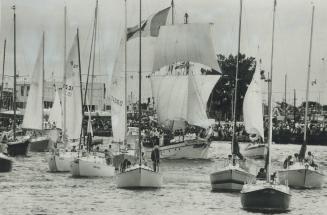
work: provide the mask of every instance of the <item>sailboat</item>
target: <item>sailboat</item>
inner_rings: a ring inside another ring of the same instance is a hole
[[[209,97],[220,76],[218,74],[220,70],[213,47],[213,41],[211,35],[211,28],[210,24],[204,23],[188,23],[186,16],[184,24],[175,24],[173,11],[172,14],[172,25],[161,25],[158,37],[155,44],[153,64],[153,72],[151,76],[152,95],[154,99],[155,107],[158,119],[158,123],[163,127],[169,130],[172,134],[178,129],[175,135],[164,135],[160,137],[160,152],[161,158],[168,159],[206,159],[211,143],[209,139],[210,135],[198,135],[198,133],[188,128],[191,127],[200,130],[204,130],[210,127],[214,122],[213,120],[208,118],[206,110]],[[153,145],[144,147],[146,157],[150,158]],[[216,75],[209,75],[200,73],[203,68],[211,71],[214,70]],[[171,10],[175,8],[172,0]],[[200,44],[195,46],[194,44]]]
[[[55,96],[52,107],[49,114],[49,121],[51,125],[56,125],[54,126],[58,129],[62,129],[62,123],[63,125],[62,118],[62,106],[58,90],[57,88],[55,91]]]
[[[268,148],[268,155],[266,161],[266,180],[256,180],[248,183],[244,185],[241,191],[241,202],[244,209],[252,211],[253,210],[274,212],[287,211],[289,207],[291,196],[289,187],[286,185],[280,184],[275,176],[271,179],[271,154],[272,132],[272,90],[273,64],[274,42],[275,15],[276,9],[276,0],[274,1],[273,18],[272,41],[271,61],[270,76],[268,81],[269,85],[268,99],[269,119],[269,125]]]
[[[257,159],[263,159],[267,154],[267,148],[266,144],[263,144],[264,138],[263,114],[262,105],[262,96],[261,83],[262,81],[260,75],[259,67],[257,64],[256,69],[251,82],[248,88],[243,101],[243,109],[244,123],[246,132],[250,135],[250,138],[253,143],[251,143],[244,149],[243,154],[245,157]]]
[[[92,126],[91,121],[91,111],[89,107],[88,114],[87,134],[88,138],[87,143],[87,147],[88,153],[84,153],[86,154],[81,156],[79,152],[78,155],[71,164],[71,172],[73,177],[109,177],[114,176],[115,172],[115,167],[109,162],[107,160],[105,156],[95,152],[91,152],[91,146],[93,134]],[[98,1],[96,1],[94,27],[91,50],[90,55],[91,56],[93,49],[93,62],[91,86],[91,93],[90,97],[91,101],[90,104],[92,104],[93,89],[94,69],[95,58],[96,44],[97,22],[98,8]],[[88,82],[88,78],[87,80],[84,100],[86,104]],[[90,58],[90,65],[92,59]],[[89,70],[88,75],[89,77]]]
[[[83,115],[82,110],[82,96],[79,69],[79,53],[77,39],[77,34],[73,41],[72,46],[66,60],[66,51],[64,51],[64,57],[65,61],[64,68],[63,95],[63,103],[62,107],[63,111],[63,149],[59,151],[59,147],[54,147],[48,159],[49,168],[51,172],[71,172],[71,163],[78,154],[77,152],[71,152],[67,151],[68,146],[77,146],[79,142],[81,135],[81,131]],[[66,6],[65,8],[65,35],[66,35]],[[66,50],[66,36],[65,37],[64,50]]]
[[[45,133],[40,135],[36,135],[36,133],[42,133],[44,126],[43,120],[44,116],[43,109],[44,111],[43,105],[44,106],[43,102],[44,94],[44,58],[45,36],[43,32],[41,45],[38,54],[36,61],[34,70],[31,75],[30,80],[30,89],[28,97],[24,116],[22,126],[22,128],[30,130],[31,137],[30,140],[30,151],[39,152],[43,152],[48,150],[49,138]]]
[[[16,7],[15,4],[12,8],[14,11],[14,79],[13,100],[13,113],[14,111],[13,120],[13,134],[12,139],[8,140],[8,142],[4,142],[7,144],[7,151],[8,155],[12,156],[23,155],[27,155],[29,144],[29,137],[21,136],[23,137],[16,137],[16,77],[17,79],[16,70],[16,14],[15,9],[16,11]]]
[[[312,14],[311,33],[310,40],[309,59],[307,77],[306,93],[305,114],[304,135],[304,139],[300,150],[299,157],[299,161],[297,161],[292,165],[289,166],[285,169],[278,171],[279,181],[288,181],[289,186],[297,188],[321,188],[324,182],[325,174],[316,167],[314,167],[305,162],[304,158],[306,153],[308,139],[307,135],[308,123],[308,105],[309,95],[310,77],[311,63],[312,41],[313,30],[314,18],[314,13],[315,7],[313,6],[312,10]]]
[[[240,191],[246,182],[251,180],[255,177],[240,165],[242,163],[237,163],[236,156],[242,158],[239,151],[239,146],[237,140],[235,128],[236,126],[236,115],[237,99],[238,81],[239,63],[240,49],[241,31],[242,9],[242,0],[240,0],[239,26],[238,39],[238,45],[237,60],[235,78],[234,100],[233,105],[233,134],[231,146],[231,157],[226,166],[223,168],[211,174],[210,175],[210,179],[211,183],[212,191]]]
[[[139,29],[138,33],[139,39],[139,90],[138,111],[139,119],[138,138],[137,143],[138,149],[137,153],[138,161],[137,163],[129,167],[122,169],[120,173],[118,174],[116,179],[117,187],[120,188],[132,189],[135,188],[139,189],[142,188],[160,188],[162,184],[162,176],[158,169],[156,172],[155,170],[143,163],[142,154],[142,146],[141,125],[141,121],[142,111],[141,107],[142,91],[142,82],[141,84],[142,76],[142,17],[142,0],[139,0]],[[127,40],[127,34],[124,34],[123,40]],[[118,54],[118,59],[120,56]],[[120,53],[122,53],[120,49]]]

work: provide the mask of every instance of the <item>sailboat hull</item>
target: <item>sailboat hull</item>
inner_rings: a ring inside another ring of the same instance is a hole
[[[289,192],[289,188],[283,185],[258,185],[248,184],[244,186],[241,192],[241,201],[243,209],[251,211],[283,212],[289,209],[290,200],[291,196]]]
[[[71,164],[71,172],[73,177],[111,177],[115,175],[115,167],[106,164],[105,159],[93,157],[93,158],[86,157],[83,157],[79,158],[75,158],[75,159]]]
[[[183,142],[165,146],[160,146],[160,158],[163,159],[207,159],[208,157],[208,152],[210,147],[210,143],[205,140],[193,139],[195,140],[186,140]],[[145,148],[145,155],[147,158],[151,158],[151,156],[152,148],[147,148],[143,147]]]
[[[264,159],[267,154],[267,146],[263,144],[251,144],[244,150],[242,154],[246,157],[254,159]]]
[[[38,137],[36,138],[32,138],[30,141],[30,151],[35,152],[45,152],[49,150],[49,138],[47,137]]]
[[[71,163],[77,155],[77,153],[71,153],[67,152],[59,155],[55,155],[51,154],[48,159],[49,171],[52,172],[70,172],[71,168]]]
[[[12,168],[12,160],[8,157],[2,153],[0,153],[0,172],[10,172]]]
[[[303,166],[298,168],[293,168],[291,167],[288,169],[278,171],[278,175],[280,183],[288,183],[289,186],[295,188],[304,189],[321,188],[324,182],[324,175],[320,172],[312,168],[307,167],[307,169],[304,165],[300,165]]]
[[[212,189],[212,191],[218,191],[225,192],[223,191],[231,192],[235,192],[240,191],[245,183],[254,179],[256,177],[255,176],[236,166],[235,166],[229,165],[231,166],[228,166],[224,169],[220,171],[215,172],[211,174],[210,173],[210,178]]]
[[[8,147],[7,146],[7,151],[9,156],[26,156],[29,148],[29,141],[27,140],[18,140],[20,141],[10,142],[6,143]]]
[[[117,188],[133,189],[156,188],[160,188],[162,185],[162,176],[159,172],[155,172],[151,169],[148,167],[142,165],[142,166],[137,165],[136,167],[133,167],[117,175]]]

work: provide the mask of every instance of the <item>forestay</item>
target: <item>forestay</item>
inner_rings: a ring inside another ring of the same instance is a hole
[[[264,139],[263,115],[262,100],[262,94],[260,72],[257,68],[254,74],[253,78],[247,90],[243,103],[243,111],[245,128],[247,132],[247,133],[259,135]]]
[[[38,54],[33,72],[30,78],[30,88],[26,106],[24,117],[22,125],[22,128],[41,130],[42,129],[43,119],[43,83],[44,78],[43,69],[43,65],[44,63],[42,59],[43,59],[43,40],[42,40],[40,48]]]

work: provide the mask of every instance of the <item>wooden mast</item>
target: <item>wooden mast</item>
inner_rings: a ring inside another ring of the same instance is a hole
[[[312,9],[312,17],[311,24],[310,41],[309,54],[308,69],[307,76],[306,91],[306,95],[305,112],[305,118],[304,135],[304,144],[308,143],[307,142],[307,133],[308,115],[308,104],[309,94],[310,80],[311,66],[311,62],[312,44],[313,31],[314,23],[314,15],[315,7],[313,4]]]
[[[275,22],[276,4],[277,4],[276,0],[274,0],[273,16],[272,35],[272,40],[271,55],[270,76],[268,82],[268,103],[269,119],[269,123],[268,142],[268,155],[266,180],[270,183],[270,170],[271,157],[271,153],[272,133],[272,83],[273,71],[273,67],[274,47],[274,38],[275,26]]]
[[[14,81],[13,98],[13,113],[14,111],[13,120],[13,133],[14,141],[16,138],[16,14],[15,10],[16,10],[15,4],[12,8],[14,12]]]
[[[139,99],[138,104],[139,114],[139,130],[138,134],[139,150],[139,164],[141,167],[142,161],[142,153],[141,132],[141,120],[142,116],[141,103],[141,89],[142,69],[142,49],[141,51],[142,43],[142,4],[142,0],[139,0]]]
[[[236,115],[237,103],[238,85],[238,81],[239,63],[240,49],[241,35],[242,17],[242,8],[243,0],[240,0],[240,7],[239,20],[238,39],[237,59],[236,65],[235,82],[234,94],[233,111],[233,132],[231,148],[232,157],[233,161],[233,165],[235,164],[234,145],[235,142],[237,137],[236,136]]]
[[[3,106],[3,96],[4,84],[4,80],[5,66],[6,50],[6,38],[4,41],[4,47],[3,58],[2,73],[2,79],[1,88],[2,86],[1,90],[1,94],[0,103],[1,101],[0,106],[0,110]]]

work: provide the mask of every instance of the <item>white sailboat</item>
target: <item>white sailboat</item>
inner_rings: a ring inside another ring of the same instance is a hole
[[[248,134],[254,137],[250,138],[253,139],[253,143],[251,143],[244,149],[243,154],[245,157],[259,159],[263,159],[267,154],[267,145],[262,143],[264,140],[264,133],[263,118],[262,99],[261,80],[259,67],[257,64],[256,69],[251,82],[248,88],[243,101],[243,112],[245,129]]]
[[[80,77],[79,66],[79,50],[77,38],[77,35],[76,35],[69,53],[67,58],[65,61],[65,67],[63,89],[63,96],[64,100],[63,109],[64,116],[63,121],[63,135],[64,147],[61,151],[56,147],[50,155],[48,160],[49,168],[51,172],[69,172],[71,169],[71,163],[77,155],[77,152],[67,152],[67,146],[77,145],[79,143],[75,141],[80,139],[81,128],[83,116],[82,115],[82,102]]]
[[[133,165],[122,170],[117,176],[116,182],[118,188],[132,189],[134,188],[138,189],[147,188],[160,188],[162,184],[162,176],[159,170],[155,171],[150,167],[143,164],[142,157],[141,121],[141,117],[139,117],[138,144],[138,151],[137,155],[139,160],[137,164]],[[142,96],[142,83],[141,85],[142,77],[142,27],[141,29],[142,23],[142,18],[141,14],[142,8],[142,1],[140,1],[139,31],[137,32],[139,37],[139,91],[138,112],[139,116],[142,116],[141,102]],[[127,33],[123,38],[127,39]]]
[[[43,152],[48,150],[49,146],[49,138],[43,130],[44,128],[43,118],[44,118],[44,106],[43,102],[44,94],[44,56],[45,40],[45,36],[43,32],[41,45],[39,50],[34,69],[31,75],[30,80],[30,89],[28,97],[22,125],[22,128],[26,129],[31,130],[30,135],[31,133],[30,144],[30,151],[39,152]],[[35,134],[40,132],[40,135]]]
[[[88,118],[87,133],[88,137],[87,148],[88,152],[84,155],[80,156],[80,152],[74,160],[71,165],[71,172],[73,177],[110,177],[114,176],[115,172],[115,167],[110,163],[108,163],[104,155],[101,155],[90,150],[92,141],[93,133],[91,121],[91,111],[89,108],[88,113]],[[93,62],[91,86],[90,104],[92,104],[93,90],[94,68],[95,59],[96,41],[97,25],[98,5],[98,1],[96,1],[95,14],[94,25],[93,38],[91,50],[90,54],[93,54]],[[87,89],[85,92],[84,102],[86,103],[87,97]],[[87,84],[86,88],[88,88],[88,79]],[[92,59],[90,57],[90,65]],[[89,76],[89,71],[88,74]]]
[[[266,167],[267,171],[266,176],[266,180],[258,180],[252,181],[244,185],[241,191],[241,202],[244,209],[252,211],[276,212],[287,211],[289,207],[291,196],[289,187],[285,185],[279,183],[276,177],[271,180],[271,154],[272,132],[272,86],[273,68],[274,34],[275,20],[276,4],[276,0],[274,2],[273,18],[272,43],[271,60],[271,64],[269,82],[269,95],[268,99],[269,117],[269,125],[268,148],[268,155],[266,161]]]
[[[299,188],[303,189],[304,188],[309,188],[307,189],[316,188],[321,188],[324,182],[325,176],[322,171],[317,168],[312,166],[304,160],[305,155],[307,146],[308,139],[307,135],[308,121],[308,109],[309,93],[310,81],[311,61],[312,43],[312,39],[314,19],[314,11],[315,7],[313,5],[312,12],[311,35],[310,40],[309,59],[307,77],[306,94],[305,113],[304,136],[303,144],[302,144],[299,156],[299,161],[297,161],[292,165],[289,166],[285,169],[278,171],[279,180],[283,182],[287,181],[290,187]]]
[[[255,176],[250,173],[237,162],[236,157],[237,156],[242,159],[241,155],[239,151],[239,147],[236,134],[236,115],[238,83],[239,62],[240,50],[241,33],[242,9],[242,0],[240,0],[239,26],[238,39],[238,47],[236,67],[235,80],[234,98],[233,107],[233,134],[231,146],[231,158],[225,167],[211,174],[210,175],[210,179],[211,183],[212,191],[240,191],[246,182],[252,180]]]

